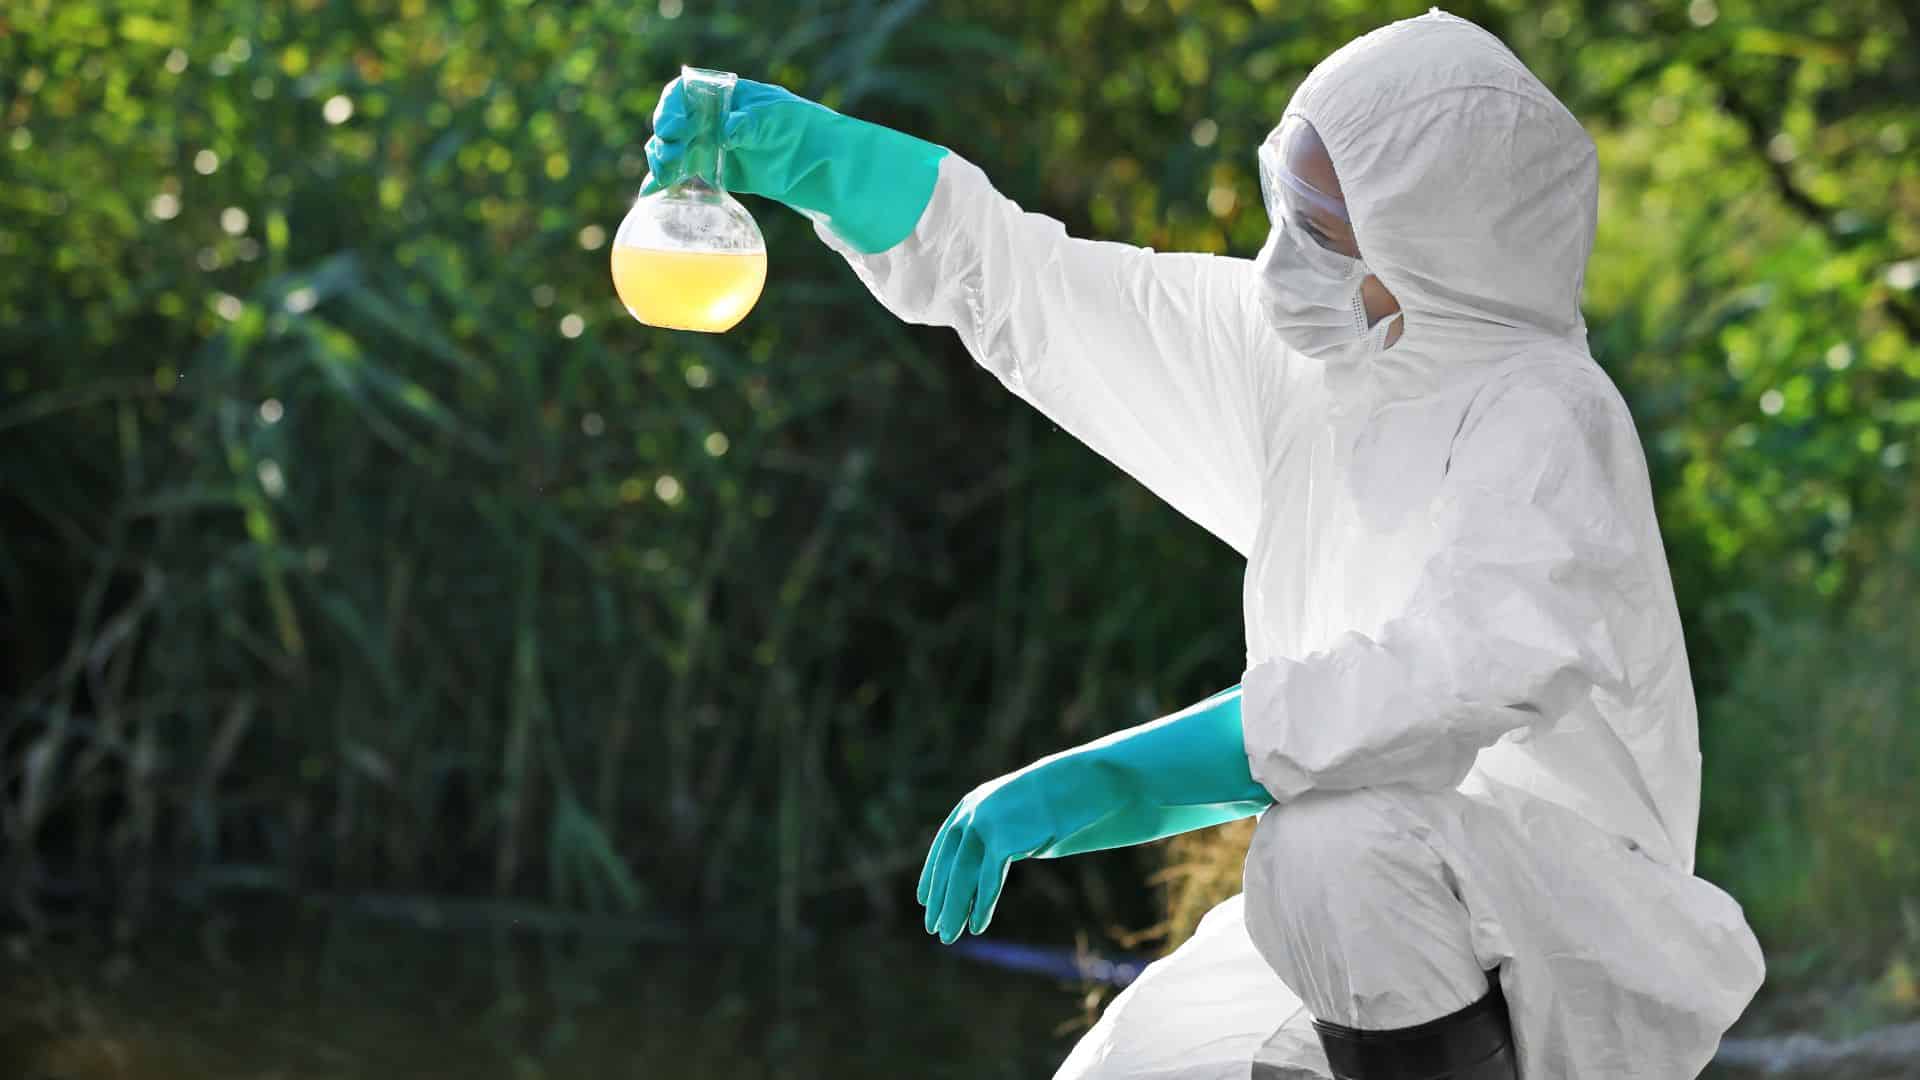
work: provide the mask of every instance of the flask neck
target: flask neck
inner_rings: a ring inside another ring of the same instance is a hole
[[[725,119],[730,108],[731,96],[736,77],[729,73],[690,68],[682,69],[682,85],[692,129],[687,151],[688,177],[700,179],[717,190],[724,190],[722,141]]]

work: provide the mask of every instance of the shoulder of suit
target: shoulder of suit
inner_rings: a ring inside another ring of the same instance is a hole
[[[1615,384],[1590,358],[1550,355],[1517,358],[1492,370],[1476,388],[1463,413],[1453,447],[1482,434],[1517,435],[1530,432],[1549,439],[1573,439],[1584,435],[1591,442],[1607,442],[1606,435],[1623,426],[1631,432],[1632,419]],[[1489,424],[1500,431],[1484,431]]]

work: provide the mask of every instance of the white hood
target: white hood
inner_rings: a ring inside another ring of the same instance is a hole
[[[1476,25],[1437,10],[1389,25],[1353,40],[1320,63],[1298,89],[1282,118],[1299,114],[1314,126],[1325,144],[1340,180],[1362,257],[1402,305],[1406,326],[1401,342],[1382,356],[1403,392],[1423,392],[1467,365],[1494,361],[1553,338],[1585,350],[1580,298],[1598,210],[1595,146],[1574,117],[1502,42]]]

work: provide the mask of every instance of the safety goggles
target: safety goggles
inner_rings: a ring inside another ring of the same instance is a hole
[[[1349,255],[1354,254],[1351,221],[1344,199],[1320,189],[1301,175],[1303,171],[1321,171],[1304,166],[1310,156],[1322,163],[1331,163],[1317,132],[1302,116],[1288,116],[1257,150],[1262,192],[1269,219],[1277,224],[1283,220],[1301,228],[1323,247]]]

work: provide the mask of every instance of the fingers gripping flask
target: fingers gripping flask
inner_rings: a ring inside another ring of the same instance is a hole
[[[683,67],[681,84],[696,131],[690,140],[687,177],[662,190],[638,198],[616,232],[610,257],[616,291],[630,314],[644,324],[663,328],[719,333],[732,328],[754,307],[764,286],[767,264],[764,237],[750,213],[723,189],[721,133],[737,77],[733,73]]]

